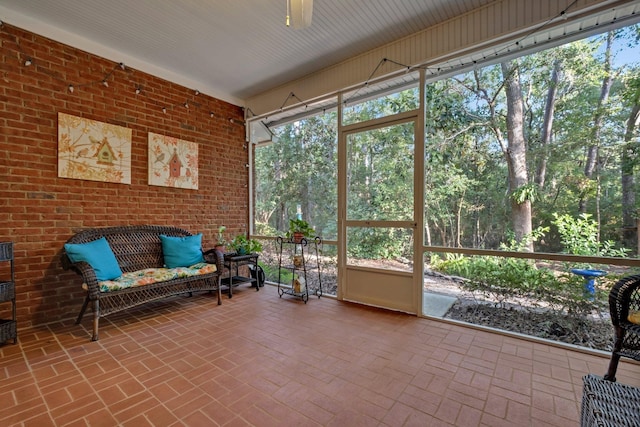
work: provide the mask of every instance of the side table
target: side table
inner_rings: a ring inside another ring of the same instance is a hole
[[[234,253],[224,253],[224,266],[229,272],[229,276],[222,279],[222,284],[227,286],[229,298],[232,298],[233,293],[232,292],[233,287],[237,286],[243,283],[250,283],[251,285],[256,287],[256,291],[259,291],[259,287],[258,280],[250,275],[248,277],[239,275],[239,267],[243,265],[253,265],[255,272],[258,268],[258,259],[259,255],[256,253],[241,255]]]

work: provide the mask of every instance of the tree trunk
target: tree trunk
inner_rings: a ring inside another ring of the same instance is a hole
[[[286,216],[286,208],[285,203],[281,201],[279,204],[280,207],[279,212],[280,210],[280,214],[278,217],[278,222],[276,228],[278,230],[285,231],[289,228],[288,227]]]
[[[614,32],[610,31],[607,35],[607,39],[605,53],[605,62],[604,64],[605,76],[602,83],[600,95],[594,117],[592,140],[587,152],[587,157],[584,170],[584,174],[587,179],[591,180],[596,170],[598,156],[600,137],[604,112],[604,107],[608,100],[613,78],[611,70],[612,64],[612,45],[614,37]],[[586,212],[587,194],[583,194],[579,203],[579,210],[582,214]]]
[[[520,203],[512,197],[515,192],[528,183],[528,173],[526,159],[526,142],[524,132],[524,105],[519,76],[517,59],[506,63],[501,63],[502,74],[505,80],[505,89],[507,104],[507,116],[506,121],[507,125],[508,145],[505,154],[508,167],[512,222],[516,239],[519,242],[532,233],[531,201],[527,199]],[[526,249],[533,252],[533,243],[529,242]]]
[[[562,69],[562,65],[560,60],[555,60],[554,66],[549,84],[546,100],[543,122],[541,130],[540,153],[540,159],[537,168],[535,178],[535,183],[541,188],[545,186],[547,162],[549,153],[548,147],[551,141],[551,136],[554,118],[554,114],[560,76]]]
[[[456,215],[456,247],[460,248],[462,247],[461,242],[461,233],[462,235],[461,227],[462,213],[462,209],[464,201],[464,197],[465,193],[463,190],[463,194],[460,198]]]
[[[636,89],[631,112],[628,119],[622,148],[621,163],[622,206],[623,234],[623,245],[627,248],[636,248],[637,244],[637,216],[635,205],[634,172],[634,167],[637,160],[634,148],[634,140],[633,142],[634,131],[640,119],[640,89]]]

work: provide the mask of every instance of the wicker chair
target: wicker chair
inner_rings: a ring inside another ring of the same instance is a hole
[[[640,362],[640,324],[631,323],[628,319],[629,311],[640,311],[640,275],[634,275],[619,280],[612,288],[609,295],[609,302],[611,318],[614,328],[615,336],[614,347],[607,373],[604,378],[611,381],[616,381],[616,373],[620,357],[627,357]]]

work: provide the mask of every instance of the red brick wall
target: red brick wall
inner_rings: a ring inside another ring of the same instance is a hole
[[[242,109],[193,90],[130,68],[120,69],[116,63],[5,24],[0,29],[0,129],[0,241],[13,241],[16,261],[18,328],[76,317],[84,298],[79,276],[61,269],[60,255],[64,242],[75,232],[83,228],[137,224],[175,225],[194,232],[204,232],[204,246],[212,246],[219,225],[226,225],[228,237],[245,230],[247,219],[247,155]],[[59,178],[57,168],[57,112],[79,116],[132,129],[131,185]],[[189,190],[148,185],[148,131],[197,143],[199,150],[199,190]],[[100,82],[113,69],[107,88]],[[29,56],[34,61],[30,67],[22,65]],[[0,310],[0,317],[6,316],[5,303]],[[76,86],[72,94],[67,89],[69,84]],[[189,110],[182,105],[186,100],[190,105]],[[142,87],[140,95],[134,89]],[[166,114],[161,110],[168,105]]]

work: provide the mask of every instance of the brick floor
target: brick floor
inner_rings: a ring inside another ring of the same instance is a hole
[[[90,314],[79,327],[72,320],[20,331],[18,346],[10,343],[0,347],[0,426],[349,426],[578,426],[583,376],[588,373],[605,374],[609,355],[582,352],[478,329],[313,296],[306,305],[289,297],[279,298],[275,288],[267,286],[259,292],[243,287],[217,307],[213,295],[180,296],[155,303],[101,320],[100,341],[90,342]],[[620,382],[640,386],[640,366],[622,361],[617,375]]]

